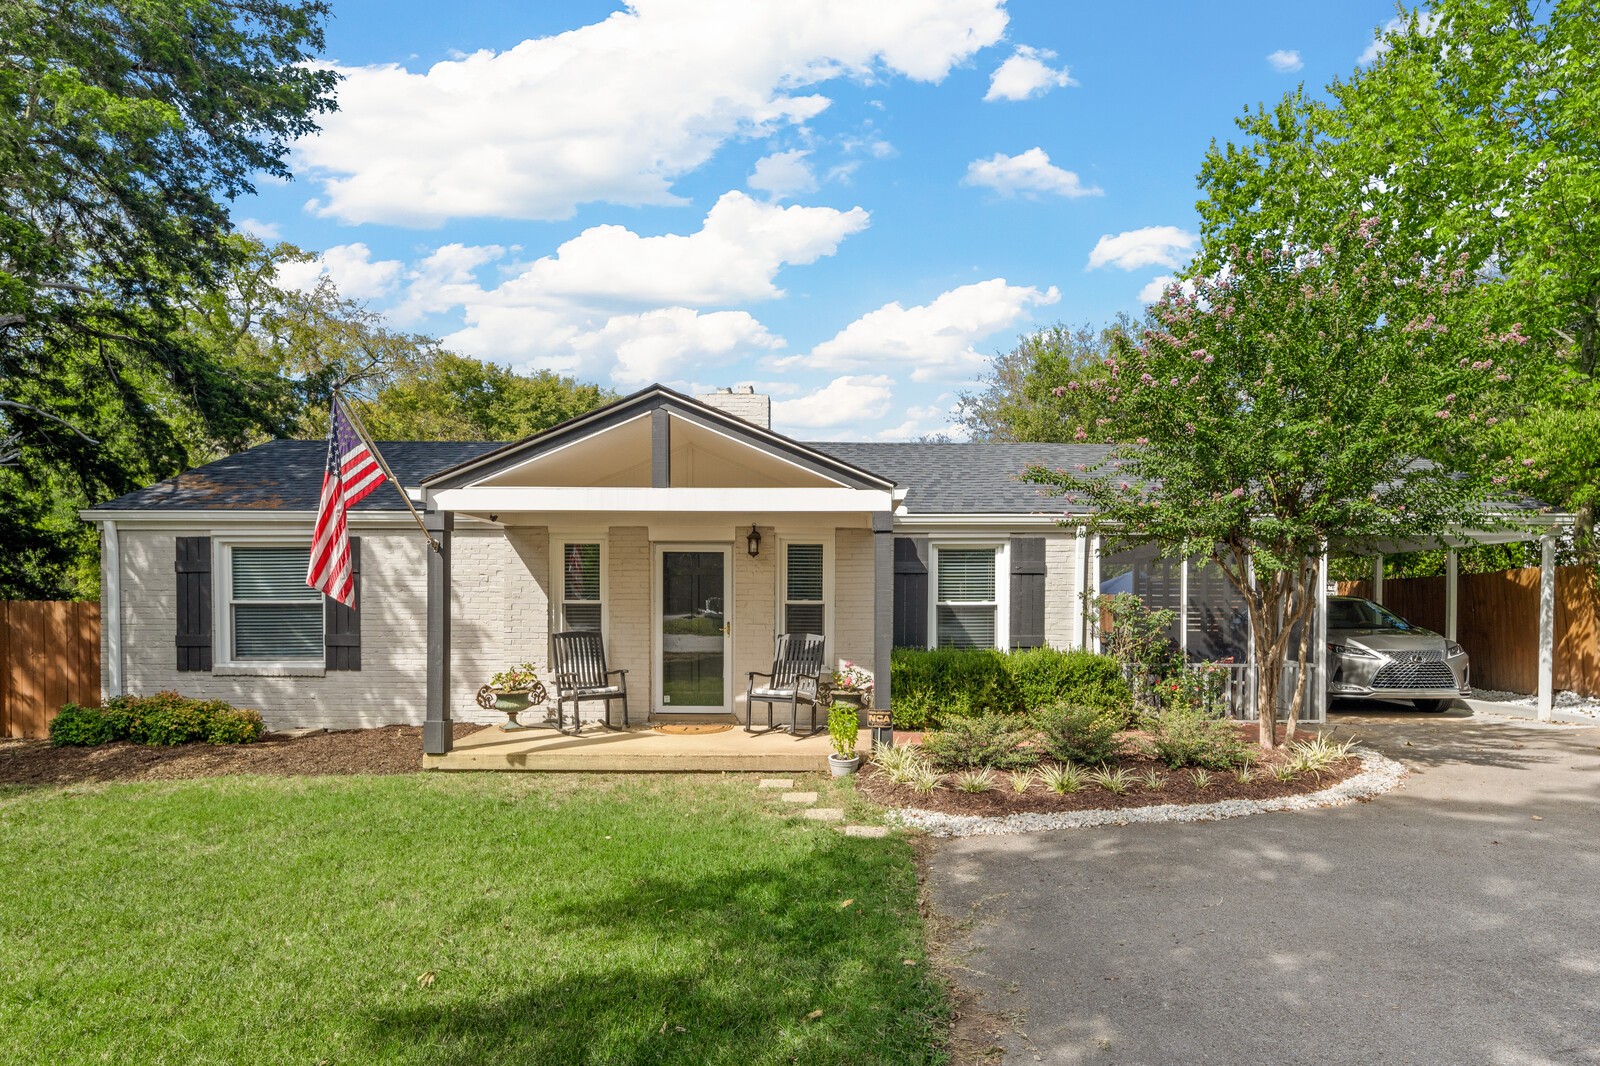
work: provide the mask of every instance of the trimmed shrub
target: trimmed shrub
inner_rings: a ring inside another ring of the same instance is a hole
[[[1111,761],[1121,754],[1120,732],[1123,726],[1119,713],[1067,703],[1058,703],[1037,713],[1034,717],[1042,749],[1057,761],[1084,765],[1097,765]]]
[[[1007,658],[1007,664],[1028,709],[1037,710],[1067,703],[1104,712],[1114,712],[1125,728],[1134,702],[1119,663],[1111,657],[1083,649],[1061,651],[1047,646],[1011,652]]]
[[[1208,716],[1197,709],[1180,707],[1154,713],[1147,717],[1146,726],[1154,753],[1170,768],[1194,767],[1209,770],[1229,770],[1250,764],[1255,753],[1230,720]]]
[[[112,725],[103,709],[98,707],[86,707],[73,703],[63,705],[49,725],[49,736],[52,746],[95,746],[116,739]]]
[[[207,744],[218,745],[249,744],[260,740],[265,734],[264,724],[259,712],[252,709],[235,708],[224,704],[222,708],[212,713],[205,738]]]
[[[945,769],[989,768],[1007,770],[1028,768],[1039,762],[1039,752],[1029,745],[1034,736],[1020,716],[986,715],[981,717],[954,719],[940,729],[924,736],[922,747],[938,767]]]
[[[891,680],[896,729],[932,729],[959,719],[998,714],[1018,714],[1025,710],[1025,702],[1008,667],[1008,655],[991,649],[924,649],[896,648],[891,659]]]
[[[71,704],[64,706],[50,727],[53,745],[95,745],[121,739],[152,746],[170,746],[200,741],[216,744],[250,743],[260,739],[266,731],[258,711],[239,709],[221,700],[204,701],[185,697],[173,691],[162,691],[150,696],[126,695],[112,698],[99,708],[85,708]]]

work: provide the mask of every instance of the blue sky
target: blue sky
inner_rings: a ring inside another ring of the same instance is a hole
[[[1141,303],[1188,255],[1196,228],[1194,176],[1211,139],[1230,137],[1241,109],[1351,73],[1395,8],[1385,0],[1090,4],[1025,0],[778,0],[640,0],[636,3],[453,4],[337,1],[325,59],[342,72],[341,111],[294,151],[295,182],[269,184],[233,208],[244,227],[324,254],[285,280],[311,286],[322,273],[402,328],[435,334],[459,351],[523,369],[548,367],[627,392],[656,379],[688,391],[749,382],[774,395],[776,427],[804,439],[897,439],[946,430],[957,395],[974,388],[988,356],[1011,347],[1019,334],[1056,321],[1101,323]]]

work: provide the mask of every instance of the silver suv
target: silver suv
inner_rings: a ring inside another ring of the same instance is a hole
[[[1471,695],[1469,659],[1461,645],[1405,620],[1367,598],[1337,596],[1328,598],[1327,636],[1330,698],[1348,697],[1410,700],[1419,711],[1442,712],[1457,698]]]

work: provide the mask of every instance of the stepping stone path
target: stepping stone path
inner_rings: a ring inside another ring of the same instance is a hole
[[[811,806],[819,800],[819,793],[815,791],[783,791],[779,797],[780,801],[787,804],[804,805],[801,813],[804,818],[811,821],[844,823],[845,819],[844,809],[815,807]],[[835,828],[846,836],[862,838],[883,838],[889,836],[889,828],[884,826],[840,825]],[[757,790],[772,791],[792,789],[795,783],[794,779],[760,779],[757,784]]]

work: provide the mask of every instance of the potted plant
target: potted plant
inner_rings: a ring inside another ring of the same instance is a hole
[[[546,698],[546,691],[531,663],[524,663],[496,674],[477,693],[477,702],[482,708],[498,710],[507,715],[508,721],[500,727],[506,731],[528,728],[518,721],[518,715],[535,703],[543,703]]]
[[[828,759],[830,771],[834,777],[843,777],[853,774],[859,769],[860,757],[855,748],[859,729],[859,713],[857,708],[845,703],[836,703],[831,707],[828,717],[828,729],[833,750]]]
[[[833,672],[831,682],[832,695],[835,700],[862,708],[870,706],[874,683],[871,673],[857,666],[852,661],[842,661],[838,669]]]

